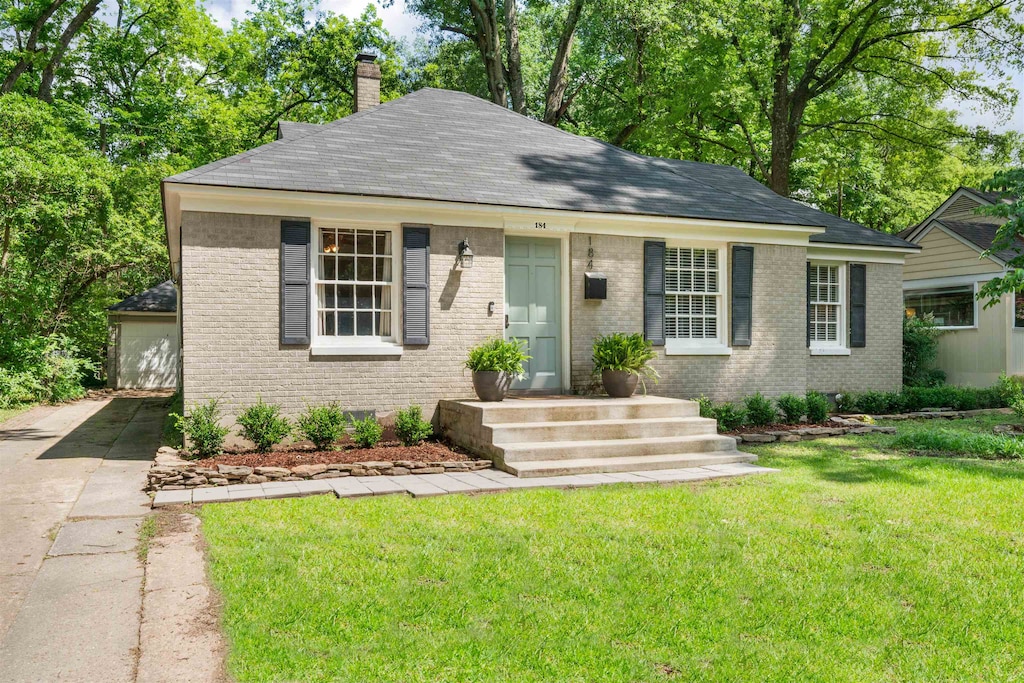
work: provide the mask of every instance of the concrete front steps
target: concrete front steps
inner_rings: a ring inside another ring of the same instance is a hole
[[[453,442],[481,456],[494,460],[495,466],[521,477],[532,477],[673,469],[755,461],[757,456],[737,451],[734,438],[718,435],[715,420],[701,418],[696,402],[652,396],[636,396],[626,399],[561,397],[551,398],[511,398],[499,403],[472,401],[441,401],[440,422],[443,434]]]

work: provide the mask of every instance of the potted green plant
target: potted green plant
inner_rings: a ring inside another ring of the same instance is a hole
[[[639,382],[647,378],[656,382],[659,376],[655,369],[647,364],[656,357],[651,341],[646,340],[641,333],[628,334],[615,333],[610,335],[597,337],[593,344],[593,353],[594,373],[601,376],[603,386],[608,395],[612,397],[624,398],[632,396]],[[643,386],[646,394],[646,382]]]
[[[483,401],[499,401],[503,400],[512,381],[525,377],[524,363],[532,357],[527,355],[525,342],[521,340],[506,340],[498,336],[470,349],[465,366],[473,371],[473,383],[476,394]]]

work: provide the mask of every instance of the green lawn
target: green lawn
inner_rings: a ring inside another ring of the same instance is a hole
[[[326,497],[204,506],[202,513],[214,580],[224,597],[224,626],[231,642],[230,669],[239,681],[730,681],[1020,681],[1024,669],[1024,463],[893,456],[879,448],[889,437],[845,438],[758,448],[762,464],[782,469],[778,474],[701,485],[619,486],[573,491],[552,490],[414,500],[399,496],[341,501]]]

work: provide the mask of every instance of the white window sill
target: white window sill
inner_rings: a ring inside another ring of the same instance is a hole
[[[695,345],[675,344],[670,340],[666,340],[665,352],[667,356],[680,356],[684,355],[693,356],[732,356],[732,349],[727,346],[717,344],[713,345]]]
[[[945,331],[971,330],[976,330],[978,325],[971,325],[969,326],[936,326],[935,329]]]
[[[333,356],[337,357],[354,356],[401,356],[403,352],[403,346],[395,343],[370,342],[362,344],[354,343],[341,344],[315,343],[310,347],[310,355],[315,356]]]
[[[810,349],[810,355],[815,356],[847,356],[851,355],[851,351],[849,348],[841,347],[812,347]]]

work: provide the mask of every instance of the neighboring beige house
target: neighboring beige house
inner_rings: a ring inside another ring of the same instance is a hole
[[[907,256],[903,284],[905,306],[907,315],[932,314],[944,333],[940,338],[937,366],[945,372],[949,383],[978,387],[991,386],[1004,371],[1010,374],[1024,374],[1024,296],[1005,294],[997,305],[987,308],[975,298],[983,283],[1006,272],[1006,262],[1015,255],[1015,251],[1005,251],[986,257],[981,254],[991,247],[1002,219],[975,214],[975,209],[1005,200],[997,194],[961,187],[921,223],[905,231],[900,235],[921,247],[921,252]]]
[[[229,415],[260,397],[294,415],[309,404],[335,400],[351,411],[391,411],[417,402],[431,415],[440,400],[472,397],[471,376],[463,367],[468,348],[498,334],[526,339],[533,359],[518,389],[555,394],[592,391],[591,345],[596,335],[642,331],[656,344],[661,382],[650,390],[662,396],[736,399],[751,394],[900,388],[903,262],[919,247],[776,195],[736,168],[643,156],[543,124],[465,93],[425,89],[379,106],[374,98],[380,71],[364,56],[355,74],[357,113],[324,126],[281,122],[278,141],[163,180],[162,191],[172,273],[179,290],[183,388],[186,405],[217,397]]]

